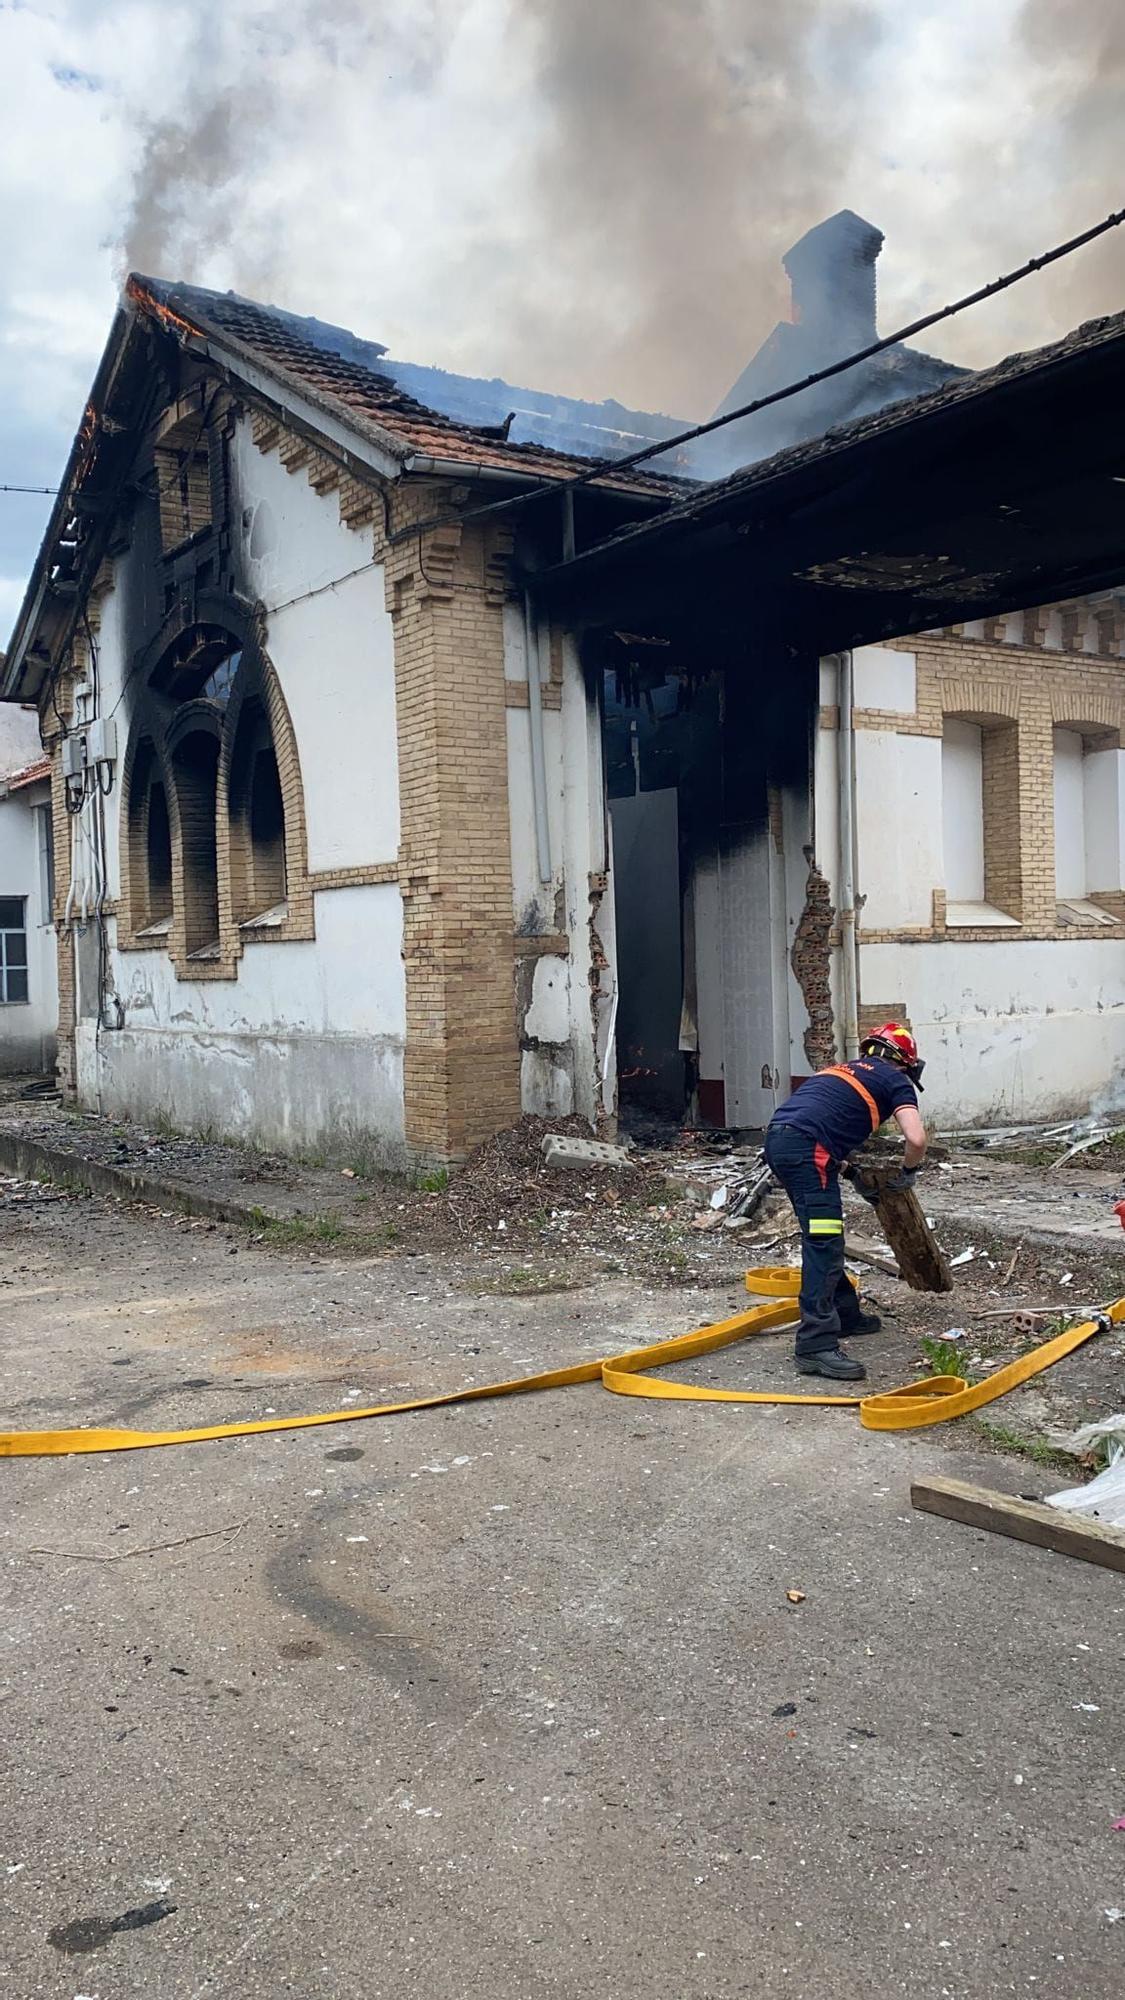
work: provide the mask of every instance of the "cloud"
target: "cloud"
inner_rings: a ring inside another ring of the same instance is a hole
[[[779,254],[805,227],[847,204],[887,232],[879,276],[883,327],[958,295],[1119,203],[1117,120],[1125,82],[1125,14],[1115,0],[911,0],[523,0],[0,0],[0,193],[7,229],[0,283],[0,479],[35,484],[59,476],[127,265],[261,297],[352,326],[406,357],[571,393],[608,396],[692,418],[710,412],[784,307]],[[939,351],[976,365],[1057,335],[1086,315],[1125,305],[1125,243],[1099,247],[940,331]],[[30,564],[45,510],[0,494],[0,620]]]

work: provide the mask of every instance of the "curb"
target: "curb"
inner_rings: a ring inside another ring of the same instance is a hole
[[[10,1130],[0,1130],[0,1169],[29,1179],[54,1182],[96,1194],[138,1202],[252,1229],[259,1227],[263,1216],[271,1220],[286,1220],[257,1204],[245,1204],[131,1168],[94,1161],[82,1155],[20,1136]]]

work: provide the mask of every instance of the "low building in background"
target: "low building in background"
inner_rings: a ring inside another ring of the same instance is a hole
[[[50,761],[41,750],[38,714],[34,707],[0,707],[0,1073],[50,1072],[55,1062],[58,1011],[56,939],[54,925],[54,859]]]

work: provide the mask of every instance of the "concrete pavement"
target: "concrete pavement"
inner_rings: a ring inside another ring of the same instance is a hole
[[[353,2000],[581,2000],[786,1994],[1110,2000],[1124,1975],[1125,1844],[1125,1753],[1118,1696],[1125,1643],[1125,1579],[910,1513],[909,1476],[940,1468],[1031,1491],[1041,1476],[941,1438],[867,1435],[849,1415],[625,1402],[594,1389],[228,1444],[90,1458],[3,1462],[4,1775],[0,1864],[0,1993],[56,2000],[272,2000],[279,1995]],[[103,1421],[168,1425],[377,1400],[618,1349],[735,1309],[731,1291],[647,1293],[623,1277],[537,1300],[473,1296],[466,1262],[431,1256],[348,1264],[256,1250],[225,1230],[136,1217],[73,1198],[0,1214],[0,1341],[10,1427]],[[791,1380],[781,1336],[699,1366],[731,1386]],[[890,1383],[912,1373],[903,1334],[866,1359]]]

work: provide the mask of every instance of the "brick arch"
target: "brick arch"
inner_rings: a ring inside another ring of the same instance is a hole
[[[159,940],[137,936],[153,921],[147,866],[148,818],[141,792],[157,771],[167,813],[172,897],[167,946],[181,978],[235,978],[243,946],[257,937],[273,941],[314,937],[313,893],[309,884],[304,796],[295,732],[275,670],[262,645],[260,621],[243,602],[221,592],[199,592],[192,607],[177,605],[135,665],[141,683],[121,777],[121,945],[137,949],[158,948]],[[272,750],[283,825],[283,869],[279,869],[286,910],[283,920],[258,933],[242,927],[264,907],[255,894],[249,847],[250,826],[236,761],[252,730],[255,750]],[[205,675],[224,650],[240,657],[225,705],[201,694]]]
[[[1021,710],[1021,690],[1017,682],[959,676],[955,679],[943,679],[941,686],[941,706],[943,715],[962,720],[977,722],[985,726],[999,722],[1019,720]]]
[[[1083,735],[1112,739],[1104,747],[1123,747],[1123,721],[1125,717],[1121,699],[1107,692],[1089,692],[1057,682],[1049,686],[1051,722],[1056,727],[1067,728]]]
[[[246,600],[233,593],[216,588],[201,588],[178,599],[163,621],[158,631],[139,655],[134,670],[143,685],[157,687],[172,681],[180,648],[202,628],[211,628],[226,635],[233,643],[232,648],[245,650],[256,643],[254,607]]]

